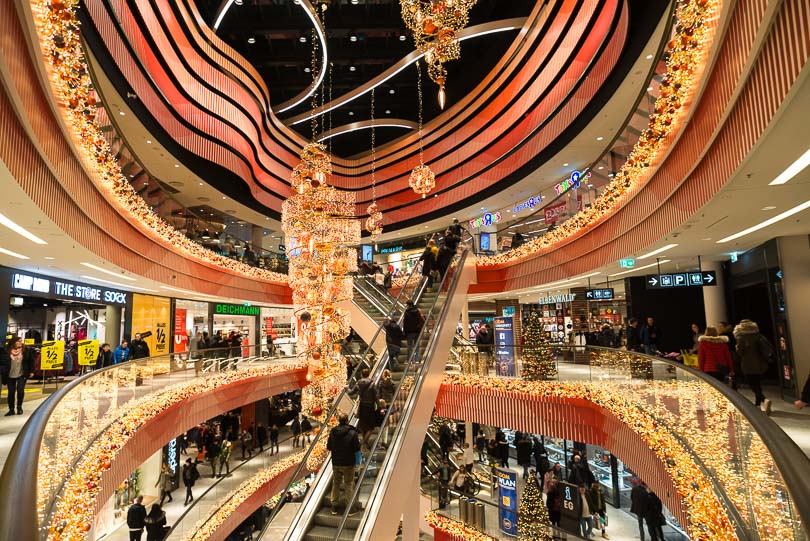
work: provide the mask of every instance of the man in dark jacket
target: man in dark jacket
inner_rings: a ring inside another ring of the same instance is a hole
[[[348,424],[348,415],[342,412],[339,417],[339,424],[330,431],[327,443],[327,449],[331,452],[333,475],[333,482],[331,498],[331,515],[337,515],[341,506],[341,489],[343,485],[347,501],[354,492],[354,472],[356,461],[356,454],[360,449],[360,442],[356,429]],[[344,508],[352,502],[342,504]]]
[[[458,219],[454,217],[453,223],[448,229],[456,236],[461,239],[463,235],[464,229],[460,224]]]
[[[532,450],[532,441],[524,434],[521,439],[516,443],[517,459],[518,464],[523,467],[523,478],[524,480],[528,479],[529,473],[529,468],[531,464]]]
[[[455,249],[450,248],[445,239],[439,249],[436,263],[436,267],[439,273],[439,280],[441,281],[449,267],[455,253]]]
[[[755,405],[759,407],[769,415],[771,411],[771,401],[765,397],[762,390],[761,381],[768,369],[768,365],[773,355],[773,347],[768,340],[761,335],[757,323],[744,318],[734,329],[733,333],[736,340],[736,350],[740,357],[741,370],[749,386],[755,395]]]
[[[140,541],[145,527],[145,520],[147,513],[145,508],[142,504],[143,496],[138,495],[134,500],[127,513],[127,524],[130,534],[130,541]]]
[[[545,473],[549,470],[550,464],[547,451],[539,438],[535,437],[533,439],[533,454],[541,490],[543,489],[543,485]]]
[[[644,352],[649,355],[654,355],[658,353],[661,334],[660,330],[655,324],[653,317],[649,316],[647,319],[647,323],[641,330],[640,337],[644,348]]]
[[[417,345],[418,338],[424,324],[424,317],[419,309],[414,305],[413,301],[408,301],[404,314],[403,325],[403,330],[405,334],[407,343],[407,361],[415,360],[419,361],[419,353]]]
[[[439,431],[439,443],[442,454],[444,459],[449,459],[449,455],[453,445],[453,438],[451,429],[447,423],[443,423]]]
[[[642,348],[640,333],[638,326],[638,321],[635,317],[628,320],[626,347],[628,351],[641,352]]]
[[[663,514],[663,507],[662,502],[658,496],[652,490],[648,490],[645,511],[645,519],[650,537],[652,541],[665,541],[663,533],[662,527],[665,522]]]
[[[647,513],[648,499],[647,501],[648,492],[645,484],[640,479],[634,478],[632,482],[634,486],[631,491],[631,505],[630,512],[636,515],[638,523],[640,540],[645,541],[644,524],[644,519]]]
[[[200,476],[195,463],[189,457],[183,467],[182,476],[183,483],[186,488],[186,496],[184,506],[187,505],[194,500],[192,489],[194,485]]]
[[[500,459],[501,466],[505,468],[509,467],[508,461],[509,459],[509,445],[506,436],[502,430],[499,428],[496,432],[496,436],[495,439],[498,446],[498,455]]]
[[[568,482],[577,485],[584,485],[589,488],[595,479],[593,474],[588,467],[585,461],[578,455],[574,455],[569,474]]]
[[[133,360],[137,359],[150,357],[150,352],[148,344],[142,339],[140,333],[136,333],[134,339],[129,343],[130,351],[130,358]]]
[[[361,435],[363,449],[368,451],[371,436],[374,429],[377,425],[377,417],[376,402],[378,398],[378,391],[374,382],[370,376],[369,368],[362,368],[362,377],[357,383],[355,387],[358,393],[358,429]]]
[[[391,317],[386,317],[383,327],[386,337],[386,343],[389,361],[388,367],[392,369],[396,366],[399,354],[401,350],[401,342],[405,336],[402,330],[396,322]]]
[[[455,253],[459,244],[461,240],[461,236],[453,232],[452,228],[448,228],[445,232],[443,241],[446,246],[454,253]]]

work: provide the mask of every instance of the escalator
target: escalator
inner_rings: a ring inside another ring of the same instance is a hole
[[[382,421],[382,429],[390,431],[390,444],[386,447],[382,442],[380,429],[374,431],[367,458],[360,469],[354,492],[349,499],[351,503],[342,514],[332,515],[328,496],[331,492],[331,463],[327,462],[321,469],[284,539],[289,541],[305,539],[310,541],[394,538],[402,511],[402,488],[416,487],[420,447],[430,420],[441,377],[455,333],[457,321],[466,301],[467,288],[474,275],[474,262],[470,253],[466,250],[455,257],[441,284],[422,294],[419,304],[426,319],[413,355],[404,364],[404,370],[391,373],[396,385],[394,405]],[[373,378],[379,380],[385,364],[385,357],[375,367]],[[344,401],[342,409],[346,412],[354,407]],[[356,415],[352,415],[349,423],[356,424]],[[351,515],[352,508],[362,510]]]

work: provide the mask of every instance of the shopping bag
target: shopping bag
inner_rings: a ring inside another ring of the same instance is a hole
[[[698,368],[699,364],[698,359],[698,355],[690,353],[686,350],[681,350],[682,357],[683,359],[684,365],[694,368]]]

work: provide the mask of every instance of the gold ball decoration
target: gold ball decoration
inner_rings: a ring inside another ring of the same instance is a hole
[[[365,223],[366,229],[371,235],[374,238],[382,233],[382,224],[383,216],[376,203],[372,203],[367,209],[368,217]]]
[[[411,173],[409,179],[409,185],[417,194],[421,194],[423,198],[435,188],[435,175],[431,169],[426,165],[421,165],[414,168]]]

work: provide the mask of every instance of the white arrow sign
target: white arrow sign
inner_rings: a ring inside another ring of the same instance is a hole
[[[707,274],[705,275],[704,276],[704,281],[711,283],[714,279],[714,278],[711,274]]]
[[[653,286],[657,285],[658,281],[655,277],[651,277],[650,280],[650,284]]]

